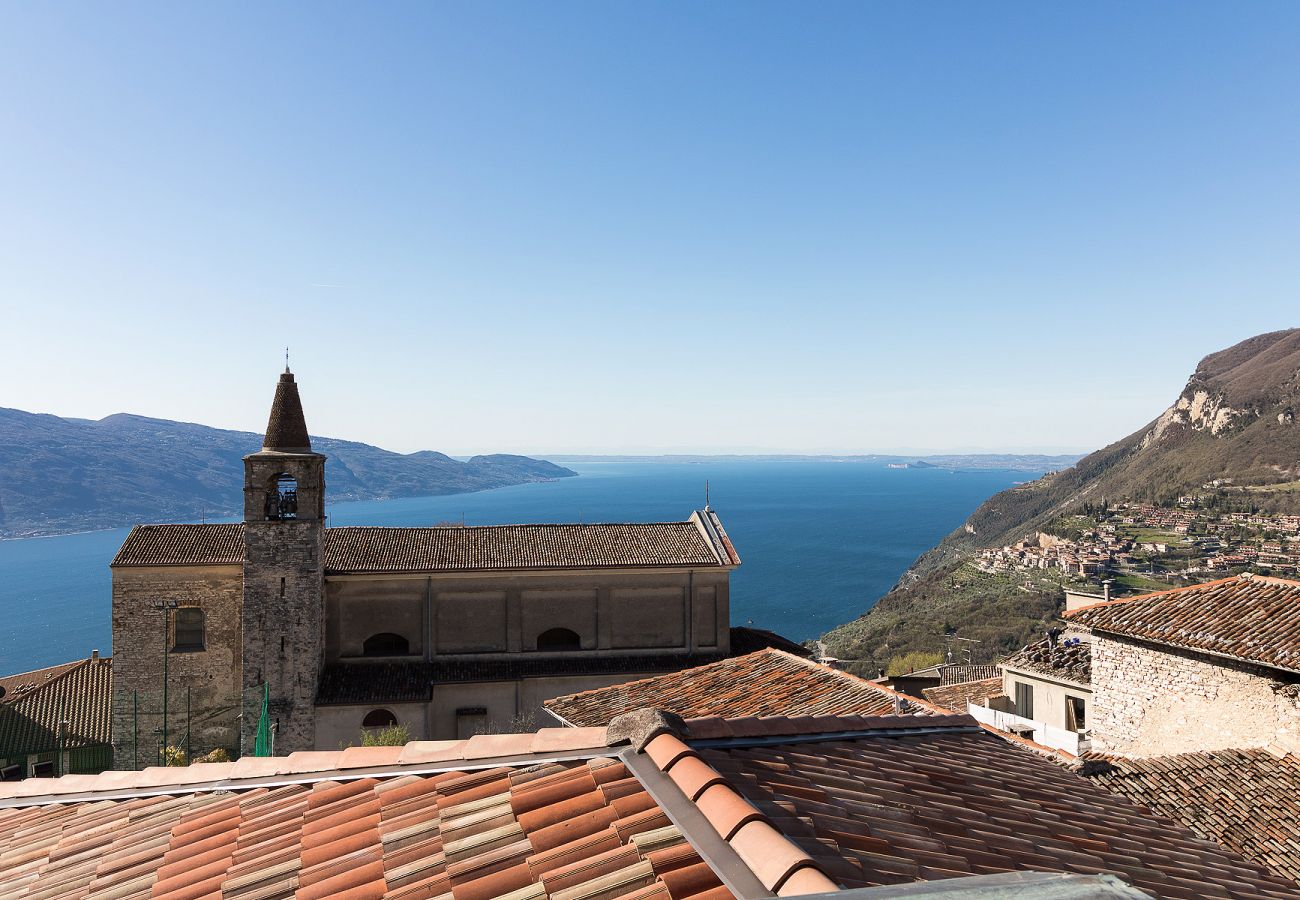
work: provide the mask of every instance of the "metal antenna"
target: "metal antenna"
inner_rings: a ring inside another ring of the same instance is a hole
[[[705,488],[706,500],[704,508],[705,512],[710,510],[710,484],[708,479],[706,479],[706,484]]]
[[[289,371],[289,347],[286,345],[285,352],[286,371]]]

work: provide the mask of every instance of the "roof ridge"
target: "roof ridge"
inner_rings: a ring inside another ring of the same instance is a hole
[[[1240,574],[1196,584],[1145,593],[1084,606],[1063,613],[1063,617],[1071,617],[1081,612],[1088,610],[1102,607],[1109,608],[1124,604],[1156,597],[1162,597],[1193,590],[1243,580]]]
[[[606,526],[657,526],[668,525],[683,526],[694,524],[689,520],[648,521],[568,522],[506,523],[469,525],[412,525],[406,526],[360,525],[330,526],[326,531],[369,530],[397,530],[462,531],[480,529],[519,528],[537,527],[544,528],[565,527],[584,528]]]
[[[669,732],[651,739],[638,754],[648,759],[678,790],[767,889],[779,895],[785,885],[801,871],[808,870],[802,878],[812,880],[811,886],[801,882],[797,893],[837,892],[840,888],[816,860],[774,825],[771,820],[740,793],[723,774],[704,760],[698,752]]]
[[[885,685],[881,685],[857,675],[815,660],[804,658],[776,648],[767,648],[813,668],[828,671],[858,686],[865,686],[880,692],[911,702],[915,702],[925,707],[941,713],[947,713],[947,710],[937,706],[924,699],[905,694]]]
[[[350,747],[335,751],[303,751],[275,757],[246,756],[231,763],[195,763],[180,767],[151,766],[141,770],[109,770],[92,775],[72,775],[0,783],[0,808],[72,802],[77,799],[113,799],[170,793],[195,793],[207,790],[231,791],[325,780],[345,781],[447,771],[491,769],[515,760],[525,764],[607,755],[617,752],[607,744],[607,729],[559,727],[518,734],[479,735],[456,741],[411,741],[402,746]]]
[[[543,706],[554,715],[560,715],[551,711],[549,704],[553,701],[580,697],[606,691],[612,687],[625,688],[658,680],[662,678],[678,675],[687,670],[678,670],[673,672],[663,672],[626,682],[578,691],[559,697],[549,698],[543,702]],[[703,663],[700,667],[738,662],[767,652],[776,648],[765,647],[747,654],[736,656],[727,657],[707,663]]]

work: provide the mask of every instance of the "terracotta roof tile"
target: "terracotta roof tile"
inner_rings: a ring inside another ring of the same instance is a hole
[[[656,841],[635,842],[634,837],[670,823],[656,805],[623,819],[612,804],[649,796],[643,791],[610,790],[612,801],[600,788],[634,778],[614,760],[569,761],[515,767],[499,766],[482,771],[392,775],[344,781],[321,781],[216,794],[210,792],[0,809],[0,897],[72,896],[135,896],[256,898],[439,897],[449,894],[460,900],[513,896],[544,897],[547,886],[559,896],[583,896],[600,887],[625,893],[663,885],[647,854],[675,844],[679,864],[665,874],[705,864],[680,834]],[[348,756],[344,753],[296,754],[295,769],[314,759],[331,766]],[[351,761],[364,764],[390,760],[398,748],[364,748],[387,751],[383,754],[354,754]],[[692,884],[721,883],[692,868]],[[514,736],[521,747],[531,745],[536,735]]]
[[[326,529],[326,567],[327,573],[436,572],[574,568],[717,567],[735,565],[740,561],[719,527],[710,538],[708,524],[697,515],[683,522],[589,524],[535,524],[453,527],[347,527]],[[138,525],[129,532],[111,566],[241,565],[245,554],[242,523]]]
[[[1088,755],[1082,758],[1081,774],[1102,787],[1186,825],[1197,835],[1222,845],[1300,885],[1300,757],[1261,749],[1240,749],[1140,759]]]
[[[643,707],[654,707],[674,712],[686,718],[807,715],[892,714],[899,702],[920,715],[930,711],[912,698],[906,698],[885,687],[780,650],[769,648],[739,657],[714,662],[655,677],[558,697],[545,701],[545,709],[574,725],[604,725],[619,715]]]
[[[1208,652],[1300,673],[1300,582],[1250,575],[1244,575],[1194,586],[1122,599],[1079,609],[1066,615],[1073,621],[1101,633],[1109,633],[1190,650]]]
[[[1045,638],[1028,645],[1004,659],[1001,664],[1006,668],[1032,672],[1069,681],[1082,686],[1089,686],[1091,682],[1091,644],[1088,640],[1070,639],[1054,641]]]
[[[929,702],[939,707],[959,713],[965,713],[969,702],[979,703],[989,697],[1001,695],[1003,691],[1003,678],[999,676],[994,678],[923,689],[922,693]]]
[[[242,523],[213,523],[209,524],[180,524],[138,525],[132,528],[112,562],[111,567],[142,566],[213,565],[242,565],[244,558],[244,527]]]
[[[850,888],[1016,870],[1111,872],[1158,897],[1286,897],[1294,893],[1290,885],[1228,850],[1201,840],[1181,825],[1095,787],[1060,766],[1024,752],[970,724],[967,717],[868,719],[874,730],[840,739],[777,743],[735,737],[724,745],[699,747],[702,762],[725,777],[726,785],[768,818],[737,830],[729,842],[769,888],[784,897],[796,890],[825,890],[824,877]],[[700,806],[720,834],[729,829],[729,818],[701,802]]]
[[[109,744],[111,739],[112,666],[110,658],[95,657],[2,679],[6,689],[0,704],[0,755],[17,756],[58,750],[60,743],[60,723],[64,722],[61,741],[65,750]]]

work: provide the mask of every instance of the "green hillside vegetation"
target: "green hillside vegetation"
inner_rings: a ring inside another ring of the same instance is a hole
[[[858,660],[860,669],[875,670],[900,653],[939,650],[945,645],[944,627],[956,627],[960,636],[980,640],[980,654],[990,659],[999,651],[1020,646],[1054,620],[1064,600],[1060,585],[1044,582],[1026,591],[1023,584],[978,572],[964,563],[975,549],[1008,545],[1040,530],[1072,539],[1087,527],[1087,512],[1125,501],[1171,506],[1182,496],[1207,493],[1207,504],[1300,515],[1300,493],[1293,488],[1300,476],[1300,328],[1254,337],[1203,359],[1178,399],[1165,413],[1139,431],[1081,459],[1074,466],[996,494],[977,509],[960,528],[920,557],[891,591],[861,618],[835,629],[822,638],[838,657]],[[1128,575],[1122,585],[1138,591],[1166,586],[1157,570],[1148,577]]]

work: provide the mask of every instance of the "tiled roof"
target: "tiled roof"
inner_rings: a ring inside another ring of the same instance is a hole
[[[1196,651],[1202,651],[1300,672],[1300,582],[1250,575],[1243,575],[1189,587],[1148,594],[1083,608],[1066,614],[1071,620],[1094,630]]]
[[[697,526],[689,522],[634,524],[566,524],[412,528],[350,527],[328,529],[326,541],[326,568],[337,573],[510,570],[515,569],[690,566],[715,567],[723,564]]]
[[[138,525],[133,527],[112,562],[112,567],[180,565],[243,565],[245,547],[242,523],[213,523],[209,524],[180,524]]]
[[[667,655],[573,656],[514,654],[501,659],[421,660],[378,662],[344,662],[325,665],[316,702],[323,705],[413,701],[426,702],[431,698],[431,686],[436,683],[491,681],[509,681],[524,678],[675,671],[718,656],[674,654]]]
[[[643,680],[570,694],[544,701],[545,708],[570,724],[588,726],[603,725],[625,712],[648,706],[669,710],[686,718],[724,716],[880,715],[894,713],[896,703],[905,699],[909,711],[921,714],[934,711],[883,686],[779,650],[769,649]]]
[[[0,677],[0,703],[14,702],[27,693],[40,687],[47,682],[63,674],[84,662],[84,660],[75,660],[70,662],[18,674]]]
[[[939,665],[940,685],[952,685],[988,679],[1001,676],[1001,669],[996,665],[947,664]]]
[[[1160,898],[1294,897],[1293,886],[1180,825],[983,732],[966,716],[929,717],[788,717],[690,720],[686,739],[657,730],[646,734],[644,751],[607,749],[605,728],[546,729],[534,735],[488,735],[461,741],[360,748],[167,769],[0,783],[0,897],[220,897],[235,900],[330,897],[542,900],[716,898],[734,897],[722,879],[744,896],[784,896],[1020,870],[1116,874]]]
[[[973,702],[980,703],[989,697],[1001,695],[1003,691],[1003,680],[1000,676],[982,680],[965,682],[931,688],[925,688],[922,692],[927,700],[936,706],[959,713],[966,712],[968,703]]]
[[[631,567],[718,567],[738,564],[739,560],[712,512],[701,514],[708,527],[693,519],[683,522],[616,524],[554,524],[457,527],[344,527],[326,529],[326,570],[334,574]],[[243,525],[239,523],[142,525],[133,527],[112,563],[115,567],[141,566],[242,564],[244,557]]]
[[[1016,870],[1113,873],[1159,898],[1295,897],[1293,886],[1228,850],[1192,834],[1185,826],[1093,785],[1065,769],[979,729],[912,732],[902,729],[892,734],[817,741],[702,746],[695,751],[703,765],[682,776],[679,784],[708,784],[714,772],[842,886],[852,888]],[[891,721],[922,727],[935,719],[897,718]]]
[[[1300,758],[1263,749],[1247,749],[1184,754],[1158,758],[1132,759],[1097,756],[1085,756],[1082,774],[1108,790],[1185,824],[1195,833],[1231,849],[1279,875],[1300,885]]]
[[[1004,668],[1027,671],[1069,681],[1078,685],[1091,686],[1091,643],[1086,640],[1067,644],[1059,640],[1054,644],[1045,638],[1022,648],[1002,661]]]
[[[57,672],[53,677],[40,679],[38,685],[0,703],[0,757],[57,750],[61,744],[66,750],[110,743],[112,670],[110,659],[97,657],[52,668]],[[10,676],[5,682],[19,681],[25,676]],[[59,722],[67,722],[60,739]],[[51,670],[41,670],[26,676],[37,675]]]

